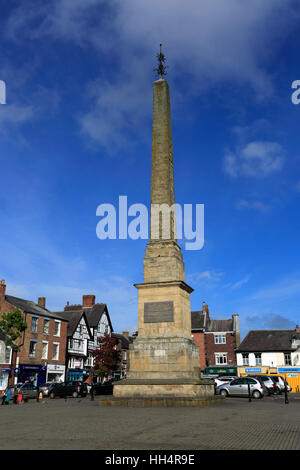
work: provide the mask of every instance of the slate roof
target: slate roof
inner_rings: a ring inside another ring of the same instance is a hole
[[[71,312],[67,312],[57,313],[57,314],[60,318],[65,320],[68,321],[67,331],[67,335],[68,337],[72,337],[82,317],[84,314],[87,325],[89,331],[89,326],[84,312],[82,311],[69,311]]]
[[[203,330],[206,332],[222,332],[233,331],[234,326],[232,317],[231,319],[212,320],[207,316],[206,312],[200,311],[192,311],[191,314],[192,331]]]
[[[206,327],[206,332],[226,332],[233,331],[233,319],[221,319],[217,320],[209,320],[208,324]]]
[[[300,333],[295,330],[251,330],[244,339],[241,343],[239,347],[236,351],[239,352],[280,351],[289,351],[293,350],[291,346],[292,342],[292,339],[296,339],[300,340]]]
[[[59,319],[58,315],[56,315],[56,313],[51,312],[47,309],[37,304],[32,301],[30,301],[15,297],[7,295],[6,294],[5,299],[5,300],[17,308],[23,311],[23,312],[46,317]]]
[[[122,345],[122,349],[129,349],[129,344],[133,343],[133,339],[130,335],[128,338],[124,335],[116,333],[112,333],[111,337],[117,339],[121,340]]]
[[[77,314],[81,316],[84,312],[86,317],[89,328],[96,328],[104,312],[107,314],[109,324],[112,332],[113,329],[110,318],[107,308],[107,305],[103,303],[98,303],[90,307],[83,307],[80,305],[71,305],[66,307],[64,311],[60,312],[54,312],[61,316],[68,321],[74,314],[74,320]]]
[[[205,314],[201,311],[192,311],[191,314],[191,316],[192,330],[197,330],[204,329],[205,325]]]

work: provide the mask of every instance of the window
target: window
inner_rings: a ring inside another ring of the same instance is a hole
[[[289,353],[285,353],[284,356],[285,365],[292,365],[291,358],[291,354]]]
[[[83,351],[84,347],[84,341],[76,339],[70,339],[69,342],[69,348],[72,350]]]
[[[6,346],[5,353],[5,364],[10,364],[11,362],[11,348],[8,346]]]
[[[255,353],[255,359],[256,365],[262,365],[261,353]]]
[[[242,355],[243,361],[243,365],[249,365],[249,354],[247,353],[243,353]]]
[[[42,359],[48,359],[48,342],[43,341],[42,346]]]
[[[45,334],[49,334],[49,328],[50,320],[48,318],[44,318],[44,322],[43,333]]]
[[[37,341],[32,340],[30,341],[29,356],[31,357],[35,357],[36,355],[36,345]]]
[[[31,332],[36,333],[37,333],[38,329],[38,317],[32,316]]]
[[[52,356],[52,360],[58,360],[59,352],[59,343],[53,343],[53,349]]]
[[[61,322],[59,320],[55,320],[54,325],[54,336],[60,336],[60,328]]]
[[[216,334],[218,335],[214,335],[215,343],[216,344],[226,344],[226,334]]]
[[[227,353],[215,353],[216,364],[218,365],[222,365],[227,364]]]

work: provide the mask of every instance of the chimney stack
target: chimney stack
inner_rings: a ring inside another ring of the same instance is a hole
[[[209,316],[209,312],[208,305],[204,302],[206,301],[203,301],[202,308],[202,312],[205,313],[206,313],[206,319],[209,320],[210,320]]]
[[[82,307],[93,307],[95,304],[95,295],[83,295],[82,303]]]
[[[233,323],[233,328],[236,339],[236,347],[239,347],[240,345],[240,335],[239,320],[239,316],[238,314],[234,314],[232,315]]]
[[[43,308],[47,307],[46,306],[46,298],[44,297],[39,297],[38,300],[38,305],[42,307]]]
[[[6,294],[6,287],[5,280],[1,280],[0,283],[0,298],[4,298]]]
[[[295,332],[300,332],[300,328],[298,324],[297,323],[295,330],[297,331]]]

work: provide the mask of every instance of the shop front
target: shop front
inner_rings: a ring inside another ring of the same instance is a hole
[[[34,385],[39,386],[45,383],[46,381],[47,366],[36,365],[28,364],[20,364],[18,367],[18,376],[17,381],[23,383],[30,381],[34,383]]]
[[[228,366],[221,366],[223,367],[217,366],[209,366],[211,367],[207,367],[204,372],[205,375],[212,375],[219,376],[223,375],[224,376],[228,375],[231,376],[237,376],[237,367]]]
[[[300,392],[300,368],[286,366],[278,367],[261,366],[263,367],[238,367],[238,375],[242,376],[254,374],[260,375],[271,375],[284,377],[287,382],[292,388],[291,392]]]
[[[69,369],[68,372],[68,381],[72,382],[75,381],[86,381],[89,376],[89,374],[87,370],[85,368],[84,370],[80,369]]]
[[[65,365],[49,364],[47,366],[47,382],[53,382],[51,381],[58,382],[64,382],[65,380]]]
[[[0,368],[0,394],[3,394],[4,390],[7,388],[10,374],[11,373],[11,369],[9,368]]]

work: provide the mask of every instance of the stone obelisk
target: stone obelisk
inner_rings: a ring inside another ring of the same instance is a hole
[[[134,285],[138,290],[138,335],[130,349],[130,370],[126,380],[114,387],[114,397],[134,398],[141,397],[161,398],[168,397],[186,398],[193,397],[211,397],[214,393],[213,386],[201,378],[200,367],[199,350],[191,334],[191,318],[190,293],[194,290],[185,283],[185,270],[181,251],[176,239],[176,230],[175,211],[170,210],[175,203],[174,186],[173,153],[169,85],[162,76],[154,82],[153,99],[153,122],[152,145],[150,239],[147,245],[144,261],[144,283]],[[158,211],[163,207],[165,211]]]

